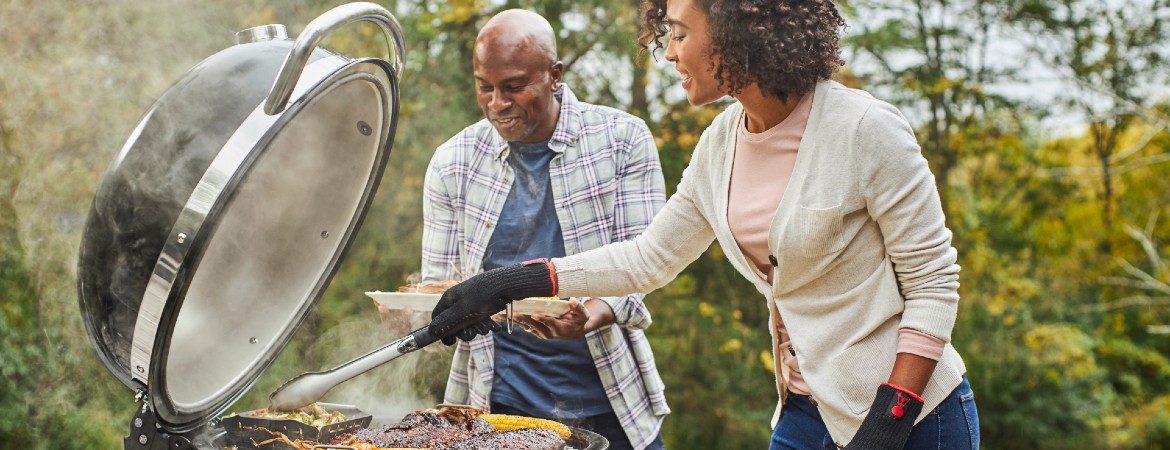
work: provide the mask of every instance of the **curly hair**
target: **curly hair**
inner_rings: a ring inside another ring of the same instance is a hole
[[[845,63],[840,56],[840,30],[846,25],[832,0],[689,0],[707,15],[711,45],[711,58],[716,80],[732,95],[740,93],[747,85],[756,82],[764,94],[786,100],[791,96],[801,96],[814,89],[817,82],[828,78]],[[665,47],[660,40],[669,33],[666,17],[666,0],[643,0],[641,15],[642,28],[637,39],[645,51],[654,52]]]

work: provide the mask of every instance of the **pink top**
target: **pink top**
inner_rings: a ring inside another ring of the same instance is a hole
[[[789,116],[772,128],[757,134],[747,132],[746,117],[741,118],[738,129],[730,184],[727,216],[730,229],[740,249],[751,264],[758,269],[757,275],[772,284],[772,270],[768,240],[771,223],[786,190],[796,163],[797,152],[810,114],[813,96],[810,91],[798,104]],[[940,360],[945,342],[913,329],[903,328],[900,332],[897,352],[914,354],[935,360]],[[801,375],[798,363],[783,321],[779,320],[775,325],[780,344],[776,351],[781,360],[790,370],[787,386],[791,392],[802,395],[811,395],[811,391]]]

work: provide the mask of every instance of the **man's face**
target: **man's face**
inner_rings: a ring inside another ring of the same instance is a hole
[[[555,101],[554,92],[561,79],[562,65],[558,62],[553,62],[529,46],[521,45],[501,49],[493,46],[476,45],[473,62],[478,102],[486,116],[500,135],[508,142],[538,142],[549,139],[555,129],[560,105]]]

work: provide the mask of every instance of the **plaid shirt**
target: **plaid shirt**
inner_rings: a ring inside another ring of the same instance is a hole
[[[559,121],[548,145],[555,154],[549,165],[550,181],[567,255],[630,239],[641,233],[665,202],[664,182],[654,140],[643,120],[615,109],[579,102],[566,85],[556,93],[561,102]],[[508,146],[486,119],[469,126],[438,148],[430,163],[424,182],[424,227],[422,249],[423,282],[461,278],[481,272],[486,249],[512,184],[514,170],[506,160]],[[657,437],[663,419],[670,411],[664,398],[664,387],[643,329],[652,323],[641,293],[626,296],[603,298],[616,314],[616,324],[588,333],[586,339],[609,401],[635,449],[643,449]],[[443,402],[488,409],[494,373],[494,339],[490,336],[480,336],[469,342],[458,342]]]

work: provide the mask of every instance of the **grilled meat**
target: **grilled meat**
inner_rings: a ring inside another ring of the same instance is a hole
[[[429,448],[437,449],[444,448],[466,439],[483,434],[494,432],[493,426],[481,419],[474,419],[459,423],[453,423],[443,416],[430,412],[419,412],[407,415],[401,423],[380,428],[361,430],[348,437],[357,442],[369,442],[381,447]]]
[[[435,450],[483,450],[487,449],[510,450],[551,450],[564,448],[565,440],[555,431],[542,428],[532,428],[498,431],[491,423],[478,416],[480,411],[455,408],[444,408],[437,410],[427,410],[408,414],[400,423],[379,428],[364,429],[335,439],[327,443],[335,445],[371,444],[380,448],[390,447],[405,448],[427,448]]]
[[[441,450],[481,450],[485,449],[504,450],[549,450],[563,448],[566,442],[555,432],[541,428],[527,428],[507,431],[493,432],[479,435],[444,448]]]

